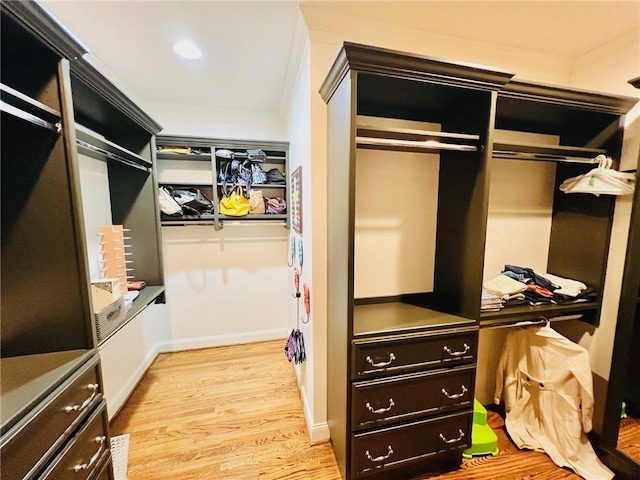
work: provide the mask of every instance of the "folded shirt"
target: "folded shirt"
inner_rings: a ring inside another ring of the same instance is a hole
[[[581,282],[576,280],[559,277],[555,275],[547,273],[544,273],[543,276],[561,288],[554,290],[554,293],[557,294],[573,297],[579,296],[582,292],[587,289],[587,285]]]
[[[505,275],[501,274],[489,280],[488,280],[483,283],[483,288],[487,291],[501,298],[507,295],[511,295],[524,292],[527,288],[526,285]]]

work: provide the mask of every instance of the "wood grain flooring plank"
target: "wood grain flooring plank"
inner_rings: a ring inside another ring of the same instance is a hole
[[[330,444],[309,446],[301,401],[293,368],[283,355],[284,340],[269,342],[160,354],[111,424],[111,435],[130,434],[127,480],[341,480]],[[567,469],[559,468],[543,453],[517,449],[505,433],[503,417],[489,409],[487,420],[498,436],[499,455],[476,457],[464,461],[459,469],[445,473],[436,472],[420,476],[418,480],[573,480],[582,478]],[[619,446],[629,455],[640,458],[640,419],[626,419],[622,424]]]

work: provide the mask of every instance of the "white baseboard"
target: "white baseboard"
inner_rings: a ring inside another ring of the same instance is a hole
[[[281,329],[275,329],[244,333],[218,335],[206,337],[199,337],[177,340],[172,340],[156,343],[159,353],[180,351],[185,350],[223,346],[250,343],[280,339],[285,340],[289,331],[286,327]]]
[[[298,368],[296,370],[296,375],[297,383],[303,406],[303,412],[308,434],[309,442],[312,445],[324,443],[330,441],[330,430],[327,422],[323,422],[316,424],[313,423],[313,419],[310,408],[305,389],[301,385]]]

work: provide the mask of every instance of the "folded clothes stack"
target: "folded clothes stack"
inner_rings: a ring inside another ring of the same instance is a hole
[[[485,291],[490,293],[501,299],[505,306],[554,304],[586,301],[596,295],[596,291],[578,280],[569,279],[546,273],[539,274],[530,268],[513,265],[505,265],[503,272],[499,275],[483,283],[483,300]]]
[[[494,294],[483,289],[482,293],[481,306],[481,311],[497,311],[504,307],[502,299]]]

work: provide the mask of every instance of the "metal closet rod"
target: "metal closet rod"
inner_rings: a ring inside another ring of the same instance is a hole
[[[531,320],[498,323],[490,325],[480,325],[480,329],[492,329],[509,328],[520,327],[539,326],[550,325],[555,322],[573,320],[581,318],[582,314],[576,314],[574,315],[568,315],[560,317],[554,317],[550,319],[541,315],[537,319]]]

